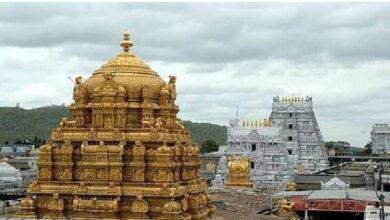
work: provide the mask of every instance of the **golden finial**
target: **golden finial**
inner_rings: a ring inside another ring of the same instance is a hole
[[[122,45],[124,52],[128,52],[130,47],[134,46],[133,45],[132,41],[130,39],[130,33],[127,31],[125,31],[123,35],[123,39],[120,44],[121,47]]]

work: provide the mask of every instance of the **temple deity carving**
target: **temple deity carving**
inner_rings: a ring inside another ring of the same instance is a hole
[[[286,199],[278,199],[277,202],[275,209],[276,210],[274,214],[275,214],[276,216],[285,217],[289,220],[298,220],[300,219],[298,215],[294,212],[294,207],[295,203],[293,202],[291,202]]]
[[[199,149],[192,141],[189,133],[177,117],[179,108],[175,103],[176,97],[176,76],[170,76],[168,84],[154,71],[131,51],[132,43],[129,33],[125,32],[120,44],[124,51],[109,60],[98,69],[86,80],[76,77],[73,89],[73,102],[69,107],[73,118],[61,118],[58,128],[53,129],[49,141],[40,148],[37,179],[28,186],[28,197],[22,200],[16,218],[48,219],[205,219],[215,213],[215,208],[211,203],[211,198],[207,191],[207,184],[199,175],[200,164]]]

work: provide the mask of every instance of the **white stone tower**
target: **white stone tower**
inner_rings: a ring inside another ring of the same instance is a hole
[[[317,122],[313,109],[312,97],[303,98],[299,97],[289,97],[281,98],[278,96],[273,98],[272,112],[269,120],[276,126],[280,127],[283,139],[294,167],[299,172],[309,173],[323,169],[328,167],[327,153],[325,147],[322,135]]]

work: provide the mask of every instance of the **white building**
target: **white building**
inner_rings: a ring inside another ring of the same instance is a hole
[[[31,144],[18,144],[12,145],[9,144],[5,145],[0,145],[0,154],[3,155],[9,155],[13,156],[20,155],[26,155],[32,150],[36,147],[35,146]]]
[[[372,142],[372,153],[375,154],[379,154],[390,153],[390,126],[387,124],[375,124],[373,127],[371,134]]]
[[[21,172],[17,169],[5,162],[0,162],[0,189],[15,188],[19,188],[22,184],[22,179]]]
[[[292,173],[288,161],[288,153],[286,148],[282,139],[281,128],[274,126],[264,126],[261,121],[241,121],[237,118],[230,121],[230,124],[228,128],[228,135],[227,146],[224,153],[225,156],[240,155],[245,155],[251,157],[251,180],[253,181],[255,188],[266,188],[277,185],[275,183],[281,183],[286,178],[290,178]]]

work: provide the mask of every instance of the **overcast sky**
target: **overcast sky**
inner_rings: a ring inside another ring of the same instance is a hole
[[[325,140],[345,140],[356,146],[363,146],[370,140],[370,131],[374,123],[390,122],[390,4],[343,4],[339,3],[325,4],[262,3],[228,4],[217,3],[211,4],[154,4],[150,3],[138,4],[131,3],[113,4],[86,3],[68,4],[53,3],[35,4],[0,4],[0,106],[15,106],[18,102],[24,109],[53,104],[70,104],[73,84],[67,77],[81,75],[85,78],[107,60],[120,52],[119,42],[125,29],[130,30],[134,46],[133,51],[147,63],[166,80],[171,73],[177,75],[178,103],[181,109],[180,115],[182,119],[200,122],[208,122],[227,125],[229,120],[235,116],[236,104],[240,106],[239,118],[253,120],[269,117],[273,96],[313,96],[315,113]]]

